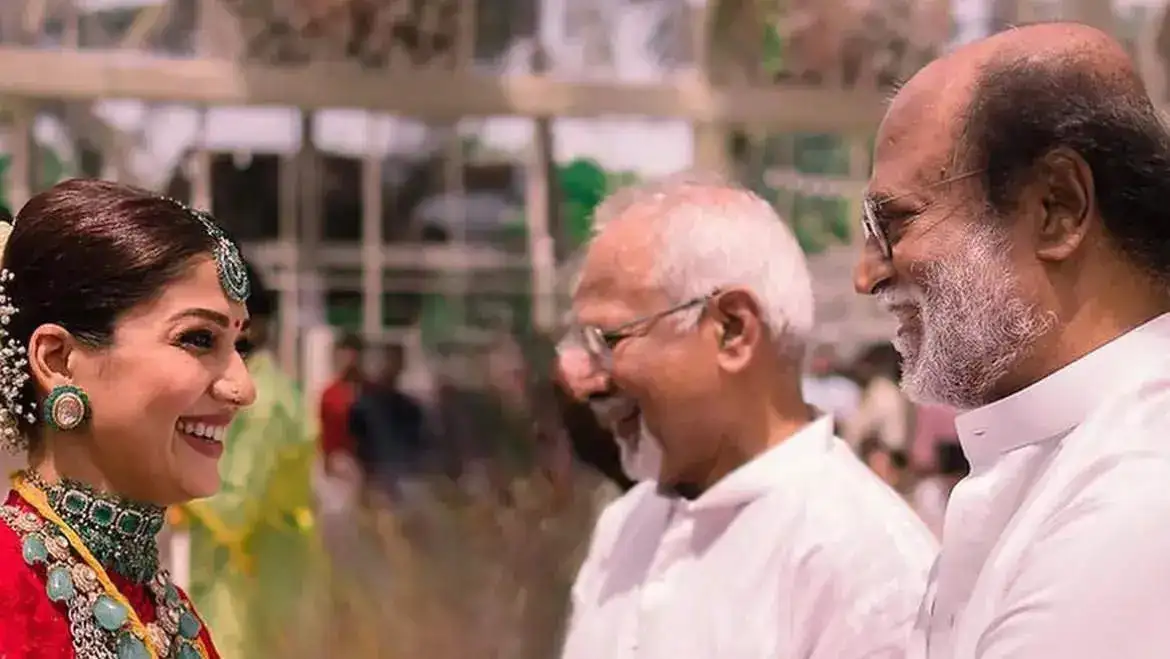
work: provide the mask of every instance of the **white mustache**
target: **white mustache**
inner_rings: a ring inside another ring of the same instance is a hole
[[[888,312],[892,311],[895,307],[912,305],[917,303],[916,297],[911,291],[891,288],[885,288],[877,293],[878,300],[883,309]]]

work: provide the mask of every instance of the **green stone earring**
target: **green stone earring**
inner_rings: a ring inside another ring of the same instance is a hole
[[[70,431],[76,429],[89,416],[90,408],[87,394],[80,388],[73,385],[57,385],[51,390],[42,407],[44,423],[55,431]]]

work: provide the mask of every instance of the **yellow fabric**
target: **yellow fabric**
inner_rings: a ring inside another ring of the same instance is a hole
[[[307,577],[320,572],[320,555],[312,523],[312,494],[310,477],[316,451],[316,424],[304,408],[300,391],[278,368],[270,353],[260,352],[249,359],[249,369],[257,389],[256,403],[239,415],[227,434],[221,465],[223,485],[220,495],[184,506],[184,522],[190,527],[192,555],[190,594],[214,634],[216,645],[224,659],[265,658],[266,635],[295,624],[293,606],[301,601],[297,596]]]

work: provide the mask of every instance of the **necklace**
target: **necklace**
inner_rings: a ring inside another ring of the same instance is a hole
[[[207,653],[198,637],[203,624],[179,593],[165,570],[158,570],[147,585],[156,606],[158,621],[144,625],[131,605],[110,580],[105,568],[86,545],[82,538],[54,509],[47,494],[33,483],[26,471],[13,476],[13,488],[36,512],[9,505],[0,506],[0,518],[17,533],[21,540],[22,557],[29,566],[44,566],[47,597],[66,608],[76,656],[90,659],[206,659]]]
[[[85,484],[65,478],[50,486],[36,472],[28,471],[23,476],[30,484],[44,492],[52,509],[80,536],[85,545],[101,564],[137,584],[146,584],[159,571],[159,553],[156,537],[164,526],[165,508],[149,504],[140,504],[100,492]]]

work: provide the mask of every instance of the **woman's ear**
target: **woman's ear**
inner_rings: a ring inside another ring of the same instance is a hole
[[[73,362],[76,357],[76,340],[65,328],[54,324],[44,324],[35,329],[29,340],[28,353],[29,369],[38,390],[46,392],[56,386],[71,383],[73,379]]]

